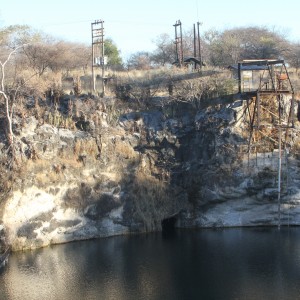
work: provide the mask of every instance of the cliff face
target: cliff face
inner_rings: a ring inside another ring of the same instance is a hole
[[[196,111],[189,103],[145,112],[132,112],[121,116],[116,127],[107,126],[104,113],[98,127],[91,121],[86,131],[58,128],[47,124],[39,125],[34,117],[29,118],[18,132],[17,139],[21,169],[10,196],[1,203],[1,219],[9,242],[15,250],[40,247],[55,243],[61,243],[76,240],[155,230],[161,230],[162,220],[172,217],[176,218],[176,227],[206,227],[276,225],[278,221],[278,200],[277,185],[278,151],[270,148],[262,153],[247,154],[249,134],[245,118],[245,101],[238,100],[231,104],[210,106]],[[300,224],[298,199],[300,191],[298,185],[300,178],[296,145],[283,158],[281,206],[281,224]],[[292,132],[293,146],[298,144],[296,130]]]

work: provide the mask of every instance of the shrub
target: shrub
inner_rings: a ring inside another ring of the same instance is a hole
[[[172,202],[173,200],[169,192],[168,185],[164,182],[160,181],[153,177],[138,173],[133,180],[132,187],[130,192],[130,196],[132,200],[133,204],[133,216],[137,222],[143,223],[146,231],[153,231],[161,229],[161,222],[164,218],[170,214],[172,206],[173,206]]]

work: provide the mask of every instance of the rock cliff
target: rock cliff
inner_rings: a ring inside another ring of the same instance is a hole
[[[161,230],[163,219],[174,218],[176,227],[213,227],[278,225],[278,199],[277,184],[278,150],[269,148],[265,151],[248,153],[249,132],[245,119],[245,100],[236,99],[228,104],[207,104],[197,109],[190,103],[159,106],[155,109],[123,113],[114,126],[107,124],[104,113],[99,110],[100,122],[89,121],[72,130],[58,127],[46,123],[40,124],[35,117],[27,118],[21,128],[16,130],[20,169],[9,194],[1,203],[0,219],[8,240],[14,250],[42,247],[50,244],[130,233]],[[299,162],[297,152],[298,138],[297,128],[292,130],[293,146],[282,156],[282,186],[280,214],[282,224],[300,225],[299,185],[300,175],[298,169]]]

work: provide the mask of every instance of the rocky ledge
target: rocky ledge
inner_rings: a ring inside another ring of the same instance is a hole
[[[130,233],[160,230],[165,219],[174,218],[176,227],[213,227],[277,225],[279,216],[277,183],[278,149],[249,154],[247,150],[249,137],[248,126],[245,120],[245,101],[237,100],[230,104],[207,106],[197,110],[188,103],[182,103],[172,107],[166,106],[155,110],[143,112],[131,112],[121,115],[116,126],[109,126],[104,119],[96,125],[91,121],[85,131],[59,128],[49,124],[39,124],[34,117],[28,118],[16,135],[20,167],[11,192],[1,204],[0,218],[7,240],[14,250],[42,247],[51,244]],[[292,130],[293,146],[282,156],[282,184],[280,212],[281,225],[300,225],[299,187],[300,175],[298,169],[299,162],[297,150],[299,140],[297,128]]]

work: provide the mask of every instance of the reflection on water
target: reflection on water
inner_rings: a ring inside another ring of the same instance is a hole
[[[275,228],[263,228],[249,229],[178,231],[171,235],[154,234],[118,237],[60,245],[34,251],[11,254],[8,266],[0,271],[0,299],[65,299],[165,299],[273,299],[299,299],[300,291],[300,228],[283,228],[279,231]]]

